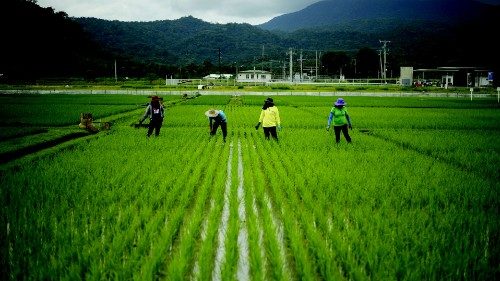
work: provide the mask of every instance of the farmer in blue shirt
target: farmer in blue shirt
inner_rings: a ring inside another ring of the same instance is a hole
[[[219,126],[221,127],[224,142],[226,141],[227,131],[227,119],[224,112],[221,110],[209,109],[211,110],[206,111],[205,114],[209,119],[210,131],[210,135],[213,136],[215,135]]]

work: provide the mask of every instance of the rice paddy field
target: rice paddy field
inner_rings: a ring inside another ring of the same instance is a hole
[[[0,226],[0,279],[5,280],[497,280],[500,273],[500,182],[500,107],[495,99],[408,97],[345,97],[352,120],[351,142],[335,144],[333,132],[325,130],[330,109],[337,97],[273,96],[283,121],[278,142],[265,139],[262,130],[254,129],[265,97],[239,95],[211,96],[183,99],[179,96],[163,96],[167,114],[159,137],[146,138],[146,129],[133,127],[144,112],[148,97],[120,95],[26,95],[0,95]],[[211,108],[224,110],[228,119],[228,138],[224,143],[220,132],[211,138],[205,111]],[[87,135],[77,127],[81,112],[93,112],[96,120],[112,122],[111,130]]]

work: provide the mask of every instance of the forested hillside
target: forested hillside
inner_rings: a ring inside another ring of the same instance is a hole
[[[499,52],[495,41],[496,29],[500,24],[499,7],[491,7],[477,19],[453,23],[411,18],[395,19],[367,17],[337,24],[309,29],[299,29],[293,32],[271,31],[247,24],[213,24],[191,17],[169,20],[146,22],[130,22],[112,21],[93,18],[70,18],[63,12],[56,12],[51,8],[41,8],[32,0],[7,0],[0,3],[0,23],[11,28],[4,29],[3,43],[0,47],[0,72],[10,79],[35,79],[41,77],[83,77],[91,80],[97,77],[114,77],[114,61],[117,60],[119,77],[163,77],[167,75],[179,78],[199,77],[220,71],[233,74],[238,69],[258,67],[281,75],[284,65],[289,62],[288,50],[293,49],[295,67],[302,51],[305,66],[311,68],[315,63],[316,50],[320,59],[320,71],[325,75],[346,74],[350,77],[364,75],[376,76],[378,71],[377,54],[381,47],[379,40],[389,40],[388,71],[396,76],[400,66],[409,66],[430,68],[440,66],[479,66],[497,70],[499,65]]]
[[[110,48],[103,48],[102,42],[97,42],[92,34],[86,33],[79,24],[62,11],[58,12],[51,8],[43,8],[38,5],[36,0],[5,0],[0,2],[0,26],[2,26],[2,42],[0,46],[0,82],[35,82],[39,79],[82,78],[89,80],[93,80],[98,77],[114,77],[114,60],[120,61],[120,67],[126,67],[130,73],[136,76],[145,76],[158,70],[165,72],[158,64],[146,65],[136,60],[135,56],[127,57],[121,50]]]
[[[79,24],[73,21],[63,12],[56,12],[51,8],[40,8],[35,1],[15,0],[0,1],[0,24],[2,28],[2,44],[0,44],[0,69],[3,79],[25,79],[30,80],[42,76],[48,77],[55,76],[94,75],[90,73],[95,71],[95,75],[100,75],[102,68],[107,64],[108,55],[98,47],[96,43],[91,40],[89,35],[83,32]]]
[[[207,73],[218,66],[220,47],[222,68],[234,72],[237,65],[268,67],[273,60],[278,72],[282,63],[288,60],[287,51],[293,47],[296,59],[302,49],[308,56],[309,61],[314,56],[311,52],[318,51],[322,53],[333,52],[344,52],[353,58],[360,49],[367,48],[378,50],[381,46],[379,40],[390,40],[389,68],[399,71],[399,66],[432,67],[447,65],[469,65],[495,67],[498,60],[498,53],[492,40],[493,27],[499,21],[496,17],[486,16],[479,20],[452,25],[420,20],[403,20],[389,24],[386,20],[366,21],[342,25],[332,28],[304,29],[289,33],[268,31],[246,24],[212,24],[190,17],[172,20],[149,22],[129,22],[109,21],[92,18],[84,18],[74,19],[107,48],[148,63],[160,63],[171,64],[186,68],[194,68],[197,64],[205,67],[196,71]],[[362,30],[364,25],[376,25],[378,29],[371,28],[369,33]]]

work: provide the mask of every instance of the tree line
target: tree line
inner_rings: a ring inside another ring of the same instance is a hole
[[[369,31],[363,32],[362,28],[338,27],[326,27],[314,30],[300,30],[290,33],[269,31],[247,24],[211,24],[192,17],[170,20],[146,22],[130,22],[110,21],[93,18],[70,18],[66,13],[40,7],[35,0],[7,0],[0,3],[0,23],[5,27],[3,35],[4,43],[0,45],[0,79],[12,81],[32,81],[46,77],[81,77],[90,81],[100,77],[113,77],[115,72],[115,60],[119,77],[199,78],[211,73],[235,73],[239,70],[257,68],[271,71],[277,75],[282,74],[285,67],[288,75],[288,53],[291,47],[295,53],[293,57],[294,72],[299,72],[299,54],[302,49],[305,55],[304,66],[309,69],[316,67],[316,51],[318,51],[318,66],[322,75],[336,76],[341,75],[350,78],[378,77],[380,69],[380,39],[391,41],[387,55],[388,72],[397,75],[401,66],[408,66],[429,68],[441,66],[483,66],[496,70],[500,64],[498,49],[493,41],[492,33],[499,22],[498,9],[478,21],[449,26],[426,22],[390,22],[379,20],[374,21]]]

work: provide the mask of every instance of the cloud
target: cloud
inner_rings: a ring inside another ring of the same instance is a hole
[[[232,22],[241,23],[260,24],[266,22],[279,15],[298,11],[320,0],[84,0],[38,0],[39,5],[45,7],[50,6],[59,11],[63,11],[72,17],[93,17],[110,20],[131,21],[173,20],[190,15],[208,22],[217,23],[225,23]],[[484,2],[500,4],[500,0],[480,0]]]
[[[38,0],[39,5],[45,7],[51,6],[57,11],[63,11],[72,17],[92,17],[110,20],[131,21],[150,21],[157,20],[176,19],[190,15],[208,22],[217,23],[226,23],[231,22],[257,24],[263,23],[279,15],[300,10],[318,0],[255,0],[251,1],[245,0],[221,0],[217,1],[197,0],[186,0],[182,1],[176,0],[88,0],[84,1],[78,0]]]

